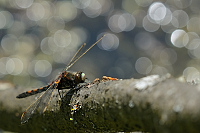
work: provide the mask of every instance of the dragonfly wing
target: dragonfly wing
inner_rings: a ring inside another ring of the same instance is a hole
[[[21,118],[21,123],[23,123],[27,122],[29,118],[33,115],[39,104],[41,100],[41,97],[37,99],[34,103],[30,105],[22,115]]]
[[[21,123],[24,123],[28,121],[28,120],[35,112],[37,110],[41,113],[43,113],[46,109],[47,105],[48,105],[50,100],[53,93],[53,92],[58,85],[59,82],[61,78],[60,78],[56,81],[58,82],[53,83],[45,92],[45,93],[42,94],[35,102],[30,105],[22,115],[21,118]]]
[[[54,84],[56,83],[52,84],[52,85],[49,89],[49,91],[46,91],[44,95],[44,96],[41,97],[40,106],[39,105],[38,110],[42,115],[43,111],[44,113],[46,109],[48,104],[49,104],[50,100],[55,89],[56,87],[57,89],[58,84]]]

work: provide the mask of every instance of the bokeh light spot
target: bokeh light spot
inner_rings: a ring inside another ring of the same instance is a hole
[[[86,15],[87,16],[91,18],[94,18],[100,15],[102,10],[102,6],[98,0],[92,0],[89,5],[89,6],[83,9],[83,11]]]
[[[118,48],[119,44],[119,40],[117,36],[113,34],[109,33],[104,34],[106,35],[102,40],[100,43],[98,43],[99,48],[104,49],[102,50],[112,51]],[[98,38],[102,37],[104,33],[103,33],[99,35]]]
[[[86,42],[88,36],[87,33],[88,32],[87,29],[86,29],[82,27],[76,27],[70,30],[71,37],[72,39],[71,40],[71,44],[73,45],[70,45],[71,48],[79,46]]]
[[[15,35],[17,37],[18,37],[24,34],[25,31],[27,27],[26,27],[25,23],[15,20],[12,25],[8,30],[8,33]]]
[[[194,45],[194,41],[193,40],[195,39],[199,39],[199,35],[194,32],[189,32],[187,33],[183,36],[187,36],[184,38],[188,38],[188,42],[186,46],[184,46],[188,49],[194,49],[195,43]],[[192,41],[193,41],[193,43],[191,43]]]
[[[151,72],[151,74],[162,75],[160,76],[167,74],[168,72],[168,70],[164,67],[159,66],[155,65]]]
[[[165,65],[170,65],[174,64],[177,60],[177,56],[176,52],[172,49],[171,48],[167,48],[163,50],[162,50],[160,54],[160,58],[161,62]]]
[[[48,76],[51,72],[52,71],[52,67],[50,63],[48,61],[44,60],[40,60],[36,62],[35,67],[35,73],[40,77],[44,77]]]
[[[177,29],[179,30],[175,30],[171,35],[171,41],[173,45],[180,48],[186,46],[189,40],[188,36],[186,36],[186,32],[183,30]]]
[[[22,72],[23,68],[23,64],[21,60],[17,58],[9,58],[7,61],[6,66],[6,70],[8,73],[9,74],[14,75],[18,75]]]
[[[162,21],[160,21],[161,26],[162,25],[166,25],[169,24],[172,20],[173,16],[171,11],[169,10],[171,9],[166,8],[166,14],[164,18],[163,17]],[[157,23],[158,23],[158,22],[157,21]]]
[[[14,19],[12,14],[8,11],[1,11],[0,14],[0,30],[2,28],[3,29],[7,29],[11,27],[14,22]]]
[[[177,19],[173,16],[172,17],[169,23],[163,25],[161,25],[161,29],[165,32],[167,33],[171,33],[177,29],[178,26],[179,28],[179,23]],[[161,24],[164,24],[162,22],[161,22]]]
[[[16,49],[18,45],[18,41],[17,37],[11,34],[8,34],[4,36],[1,41],[1,45],[4,51],[8,52],[12,52],[13,53]]]
[[[192,2],[192,0],[175,0],[172,2],[174,2],[176,6],[182,9],[188,7]]]
[[[38,21],[42,19],[43,18],[45,14],[45,10],[43,6],[39,3],[33,3],[32,6],[27,9],[27,13],[26,13],[29,19],[34,21]]]
[[[145,75],[149,73],[150,73],[150,72],[152,69],[152,63],[150,59],[146,57],[141,57],[136,61],[135,66],[135,68],[138,73]]]
[[[56,45],[60,47],[64,47],[68,46],[71,42],[71,34],[66,30],[58,30],[54,35],[54,41]]]
[[[49,18],[47,23],[47,27],[50,32],[57,32],[55,31],[60,30],[64,29],[65,25],[65,24],[64,20],[60,17],[58,16],[53,17]]]
[[[36,60],[32,61],[29,65],[29,72],[32,76],[37,77],[44,77],[48,76],[51,72],[52,71],[52,67],[50,63],[46,60]]]
[[[71,2],[65,1],[60,1],[58,2],[57,2],[56,6],[57,12],[56,12],[58,16],[59,16],[64,20],[68,22],[69,21],[73,20],[77,15],[77,10]]]
[[[7,74],[6,68],[6,64],[9,59],[8,57],[3,57],[1,58],[0,59],[0,77],[2,77]]]
[[[200,78],[200,74],[198,70],[199,69],[197,69],[194,67],[188,67],[186,68],[185,68],[183,72],[183,76],[184,76],[187,82],[191,82],[197,80],[199,80]]]
[[[45,38],[41,41],[40,48],[42,52],[49,55],[52,54],[52,51],[50,47],[49,48],[49,43],[50,37],[47,37]]]
[[[4,28],[4,27],[6,24],[6,18],[0,11],[0,29]]]
[[[18,6],[21,8],[27,8],[31,6],[33,2],[33,0],[15,0],[15,2],[17,5]]]
[[[191,49],[188,51],[191,58],[195,58],[200,59],[200,39],[195,39],[191,42],[191,46],[192,44],[194,49]]]
[[[148,16],[144,17],[143,22],[143,26],[146,31],[150,32],[154,32],[158,30],[160,26],[159,24],[153,23],[150,21],[149,20],[147,17]]]
[[[185,11],[181,10],[177,10],[175,11],[174,11],[172,15],[178,20],[178,27],[176,28],[181,28],[186,26],[188,22],[189,18],[187,13]]]
[[[109,20],[108,25],[110,29],[114,32],[118,33],[124,31],[130,31],[134,28],[136,24],[136,20],[135,20],[134,16],[128,13],[118,13],[113,15],[112,15]]]
[[[72,0],[72,2],[77,8],[82,9],[83,9],[89,6],[92,0]]]
[[[200,22],[200,18],[198,17],[193,17],[188,21],[187,26],[187,30],[193,32],[200,33],[200,27],[198,26]]]
[[[152,4],[149,8],[148,13],[151,19],[157,22],[158,20],[158,22],[162,21],[165,17],[167,12],[165,5],[159,2],[156,2]]]

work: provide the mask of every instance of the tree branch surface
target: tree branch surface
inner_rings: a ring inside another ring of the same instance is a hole
[[[183,82],[182,83],[168,74],[164,76],[153,75],[138,79],[127,79],[111,81],[113,80],[96,80],[92,83],[85,85],[79,85],[76,90],[64,90],[61,92],[62,98],[61,100],[56,90],[53,95],[50,103],[45,113],[41,115],[37,112],[27,123],[20,125],[20,117],[24,110],[42,94],[23,99],[17,99],[15,97],[24,90],[6,82],[0,82],[0,129],[5,131],[24,132],[82,132],[89,131],[87,132],[124,131],[134,131],[158,133],[196,132],[200,132],[200,85],[193,85]]]

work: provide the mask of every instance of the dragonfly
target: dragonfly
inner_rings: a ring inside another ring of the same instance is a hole
[[[69,71],[67,70],[71,67],[84,55],[93,47],[99,42],[102,40],[105,35],[104,35],[93,44],[81,54],[82,49],[86,46],[86,42],[82,45],[81,46],[72,58],[68,64],[58,76],[49,84],[45,86],[38,89],[27,91],[18,95],[16,98],[23,98],[45,91],[41,96],[26,109],[23,113],[21,117],[21,124],[28,122],[28,121],[36,111],[37,109],[41,115],[43,113],[46,111],[47,106],[49,103],[51,99],[53,93],[55,89],[58,89],[58,93],[60,89],[72,89],[76,87],[79,83],[84,83],[85,79],[85,73],[79,71],[75,72]]]

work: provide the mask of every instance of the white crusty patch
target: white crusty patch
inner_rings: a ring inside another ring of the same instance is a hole
[[[161,82],[166,79],[170,77],[170,74],[168,74],[164,76],[154,75],[149,76],[139,79],[140,80],[136,81],[135,88],[139,90],[143,90],[149,87],[151,87],[160,82]]]

